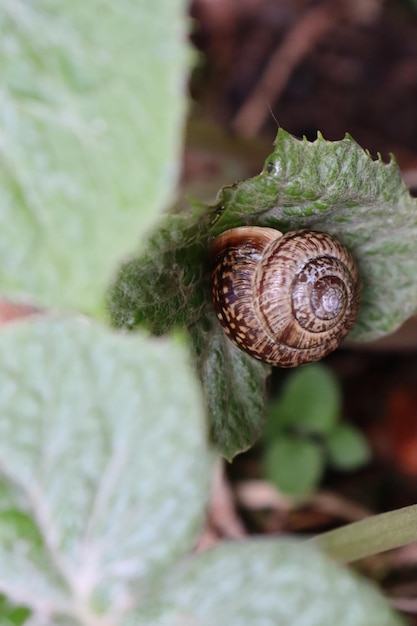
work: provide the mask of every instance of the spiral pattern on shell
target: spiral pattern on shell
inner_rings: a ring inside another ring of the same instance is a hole
[[[215,238],[211,243],[210,252],[213,264],[212,283],[212,298],[216,314],[227,335],[237,346],[259,360],[282,367],[291,367],[323,358],[337,347],[352,327],[357,317],[360,295],[360,285],[356,265],[349,251],[339,242],[325,233],[303,230],[283,234],[274,229],[258,227],[241,227],[229,230]]]

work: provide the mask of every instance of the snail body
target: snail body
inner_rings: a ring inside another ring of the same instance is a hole
[[[291,367],[321,359],[335,349],[346,336],[356,320],[359,306],[360,286],[356,265],[349,251],[339,242],[325,233],[303,230],[285,233],[271,228],[253,227],[238,227],[222,233],[211,242],[210,251],[213,266],[212,279],[212,300],[217,317],[227,335],[238,347],[259,360],[282,367]]]

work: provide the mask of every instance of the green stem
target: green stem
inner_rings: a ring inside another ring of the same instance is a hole
[[[417,505],[412,505],[404,508],[371,517],[319,535],[311,540],[333,558],[341,562],[346,563],[360,559],[392,549],[417,541]]]

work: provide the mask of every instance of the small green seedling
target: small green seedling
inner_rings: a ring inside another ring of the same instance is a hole
[[[366,440],[359,430],[342,419],[342,395],[339,381],[332,371],[324,364],[310,364],[299,369],[290,375],[285,384],[279,397],[271,403],[265,434],[264,470],[266,475],[281,491],[295,495],[304,495],[313,491],[319,484],[327,465],[342,471],[354,470],[367,462],[370,457],[370,450]]]

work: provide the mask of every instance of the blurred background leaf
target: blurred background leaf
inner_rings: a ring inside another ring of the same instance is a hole
[[[329,435],[326,441],[326,446],[330,463],[336,468],[340,470],[354,470],[363,465],[370,460],[371,452],[366,439],[360,431],[348,423],[339,423]]]
[[[218,626],[249,626],[290,624],[294,626],[396,626],[404,624],[374,587],[347,570],[339,567],[332,561],[306,543],[287,539],[275,540],[264,539],[235,542],[221,545],[175,568],[147,608],[135,614],[124,622],[122,626],[133,626],[151,623],[155,626],[181,625],[188,620],[197,626],[212,626],[214,617]]]
[[[266,432],[266,436],[273,436],[274,432],[280,432],[285,426],[304,433],[314,433],[323,435],[331,431],[340,416],[341,406],[341,391],[337,378],[329,368],[319,363],[305,365],[290,373],[283,385],[278,397],[271,402],[269,409],[269,418]]]
[[[0,187],[3,236],[0,243],[0,294],[15,299],[32,299],[43,305],[66,307],[97,315],[104,314],[104,292],[118,261],[137,248],[164,208],[171,203],[178,177],[186,99],[185,87],[190,59],[186,39],[185,1],[181,0],[146,0],[136,5],[127,0],[111,3],[102,0],[63,2],[44,0],[36,2],[0,0],[0,68],[2,79],[0,98]]]
[[[60,623],[58,615],[88,624],[86,614],[122,616],[127,598],[134,602],[137,584],[142,590],[194,544],[202,521],[208,496],[211,456],[207,448],[202,397],[185,349],[179,340],[155,340],[144,336],[126,337],[82,320],[45,317],[5,328],[0,334],[2,357],[0,368],[0,448],[2,478],[0,493],[0,587],[12,602],[22,604],[32,611],[34,625],[47,611],[52,623]]]
[[[301,496],[311,493],[317,486],[322,476],[324,469],[324,455],[319,444],[299,437],[290,436],[283,434],[267,444],[264,456],[264,467],[265,477],[277,487],[281,492],[297,496]]]
[[[318,487],[323,476],[326,465],[330,465],[340,470],[353,470],[363,466],[370,460],[371,452],[366,439],[354,425],[347,422],[341,422],[342,412],[342,392],[339,380],[329,367],[322,363],[313,363],[301,367],[287,375],[276,397],[269,403],[268,418],[263,437],[264,454],[263,463],[265,477],[281,491],[295,496],[306,495],[312,492]]]

